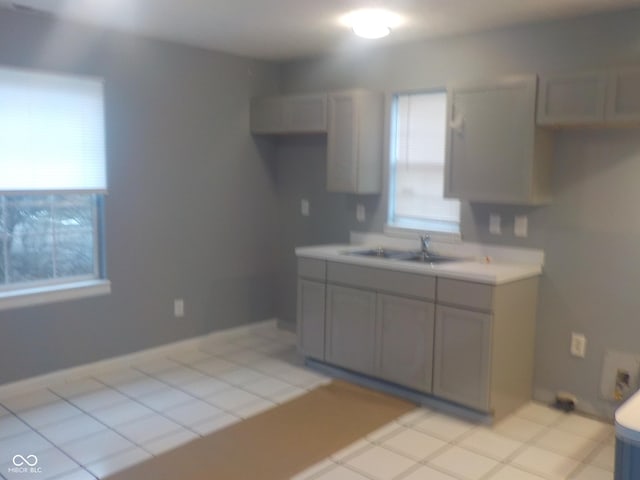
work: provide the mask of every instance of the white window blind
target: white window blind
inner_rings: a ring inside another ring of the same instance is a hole
[[[396,96],[394,126],[394,138],[390,174],[391,184],[390,223],[396,226],[453,232],[457,232],[459,228],[459,202],[455,200],[443,199],[446,131],[446,91],[415,94],[404,94]]]
[[[5,68],[0,68],[0,192],[48,192],[67,191],[105,193],[107,188],[105,158],[103,88],[101,80]]]

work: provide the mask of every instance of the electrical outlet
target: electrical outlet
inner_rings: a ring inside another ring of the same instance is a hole
[[[528,217],[525,215],[516,215],[514,221],[514,235],[517,237],[523,238],[528,236]]]
[[[174,315],[177,319],[178,318],[184,317],[184,300],[181,298],[177,298],[179,299],[174,299]]]
[[[489,221],[489,230],[491,234],[497,235],[501,235],[501,216],[498,214],[493,213],[495,214],[490,214]]]
[[[640,355],[633,353],[629,353],[610,350],[605,352],[601,382],[601,391],[602,397],[610,401],[623,402],[639,389]]]
[[[310,204],[308,199],[302,199],[301,202],[301,212],[302,216],[308,217],[310,214]]]
[[[581,358],[585,358],[586,354],[587,341],[585,335],[578,333],[573,332],[571,338],[570,351],[573,356]]]
[[[356,218],[359,223],[363,223],[365,221],[366,217],[366,213],[365,206],[362,204],[357,204],[356,211]]]

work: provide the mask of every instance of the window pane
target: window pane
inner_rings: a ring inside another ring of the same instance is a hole
[[[413,228],[439,229],[436,227],[442,224],[445,231],[451,231],[451,225],[459,224],[459,202],[455,200],[443,199],[446,128],[446,92],[433,92],[428,93],[400,95],[396,96],[394,143],[394,149],[391,158],[391,190],[394,194],[390,200],[389,221],[394,224],[405,226],[410,223]],[[420,222],[425,222],[421,227]]]
[[[62,279],[66,277],[98,277],[95,260],[97,244],[95,235],[96,195],[36,195],[0,196],[0,206],[4,204],[4,209],[0,211],[5,220],[6,234],[0,233],[0,241],[5,237],[6,253],[0,249],[0,283],[4,285],[29,282],[38,282]],[[4,247],[0,242],[0,248]]]
[[[0,235],[0,288],[6,281],[6,267],[5,250],[5,246],[6,242],[1,233]]]
[[[70,228],[66,228],[56,232],[56,276],[59,277],[85,275],[90,275],[94,272],[93,244],[94,240],[93,231]]]
[[[56,195],[54,198],[54,208],[53,217],[56,228],[76,228],[81,227],[89,229],[93,229],[93,209],[94,197],[89,195]]]
[[[27,229],[25,230],[21,229],[16,233],[11,236],[9,246],[9,282],[14,283],[42,280],[53,279],[53,238],[50,226],[50,220],[48,228],[42,228],[42,224],[36,221],[35,223],[40,233],[29,234]]]

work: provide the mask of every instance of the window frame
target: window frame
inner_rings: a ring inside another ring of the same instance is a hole
[[[395,170],[392,164],[394,160],[397,141],[396,137],[398,102],[399,96],[439,93],[447,94],[447,87],[433,87],[411,90],[394,91],[388,95],[389,110],[387,134],[389,139],[385,169],[385,178],[387,195],[386,210],[387,208],[385,223],[383,229],[385,234],[401,237],[412,238],[419,234],[428,233],[435,241],[444,241],[457,242],[461,241],[461,204],[459,208],[458,221],[455,226],[448,222],[433,220],[416,219],[408,217],[401,217],[395,216]],[[446,155],[446,144],[448,136],[445,137],[445,157]],[[446,170],[446,157],[444,167]],[[446,115],[444,121],[446,122]]]

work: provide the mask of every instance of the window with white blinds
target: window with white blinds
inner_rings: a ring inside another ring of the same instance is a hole
[[[107,190],[105,147],[105,135],[102,80],[97,79],[0,67],[0,309],[85,296],[89,288],[101,295],[107,291],[108,282],[104,277],[101,232],[103,217],[102,196]]]
[[[0,68],[0,173],[0,192],[53,192],[66,191],[104,193],[107,187],[106,180],[104,134],[103,83],[98,79],[54,74],[9,68]]]
[[[410,228],[430,231],[459,233],[459,201],[443,198],[446,131],[446,91],[436,92],[404,94],[396,95],[394,103],[392,129],[392,146],[390,158],[390,190],[388,224],[393,227]]]

